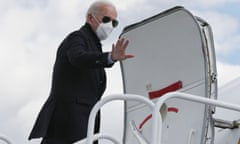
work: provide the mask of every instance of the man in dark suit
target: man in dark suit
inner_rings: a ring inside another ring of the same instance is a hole
[[[112,45],[112,52],[102,52],[101,40],[106,39],[113,29],[118,25],[116,8],[111,3],[104,1],[97,1],[91,5],[87,13],[86,24],[79,30],[71,33],[65,38],[58,49],[53,72],[51,93],[49,97],[41,110],[29,137],[29,139],[43,137],[41,144],[71,144],[86,137],[88,121],[88,118],[91,110],[95,103],[100,99],[106,88],[106,76],[104,68],[108,67],[112,67],[115,62],[134,57],[131,55],[125,54],[125,50],[128,44],[128,40],[123,39],[119,39],[116,43]],[[99,132],[100,118],[99,114],[96,119],[95,132]]]

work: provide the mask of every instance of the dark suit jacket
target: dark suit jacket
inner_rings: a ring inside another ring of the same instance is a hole
[[[110,67],[114,64],[109,64],[108,59],[108,53],[103,53],[101,44],[95,33],[92,30],[89,24],[85,24],[81,29],[72,33],[65,38],[58,49],[53,72],[52,85],[50,95],[48,99],[41,110],[31,133],[28,139],[43,137],[47,137],[64,139],[68,141],[74,142],[86,137],[89,114],[94,104],[101,98],[106,86],[106,77],[104,69],[106,67]]]

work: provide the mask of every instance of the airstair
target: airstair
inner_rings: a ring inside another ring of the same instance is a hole
[[[81,141],[76,143],[77,144],[92,144],[94,140],[104,139],[108,140],[115,144],[122,144],[117,139],[110,135],[106,134],[95,134],[94,136],[94,120],[97,114],[101,107],[108,103],[112,101],[118,100],[131,101],[135,101],[140,102],[148,107],[152,112],[152,116],[153,120],[152,125],[152,129],[151,131],[152,135],[150,140],[148,140],[142,135],[140,130],[136,127],[134,122],[129,123],[129,127],[131,127],[131,131],[137,141],[136,144],[162,144],[163,138],[162,137],[164,132],[162,128],[163,128],[163,124],[164,116],[166,113],[166,111],[161,111],[161,108],[163,108],[166,101],[170,99],[179,99],[197,103],[201,103],[207,105],[218,107],[219,107],[240,112],[240,106],[231,104],[225,102],[207,98],[204,98],[200,96],[188,94],[187,93],[176,92],[172,92],[165,94],[164,97],[159,99],[155,105],[151,100],[139,95],[127,94],[120,94],[110,95],[104,98],[95,105],[90,114],[87,138]],[[195,132],[197,131],[191,130],[188,139],[187,137],[188,141],[186,144],[194,144],[197,142],[192,142],[195,136]]]
[[[222,119],[217,119],[213,116],[217,107],[240,112],[240,106],[217,100],[217,74],[215,53],[212,30],[209,24],[201,18],[194,15],[183,7],[178,6],[165,11],[161,13],[137,23],[126,27],[120,36],[125,38],[130,41],[127,51],[127,53],[134,54],[136,58],[121,62],[121,66],[123,81],[124,95],[114,95],[108,96],[95,105],[91,113],[89,121],[88,138],[76,144],[91,144],[94,140],[101,139],[106,139],[116,144],[214,144],[215,128],[226,128],[231,130],[238,129],[240,121],[236,120],[229,121]],[[93,132],[94,119],[97,112],[104,104],[114,100],[124,100],[125,115],[123,141],[117,141],[117,139],[107,134],[100,134],[94,135]]]

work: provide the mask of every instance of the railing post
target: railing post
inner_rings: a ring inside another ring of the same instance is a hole
[[[137,95],[129,94],[114,94],[116,95],[111,95],[104,98],[95,104],[92,110],[91,111],[89,118],[88,125],[87,140],[87,144],[92,144],[94,140],[94,128],[95,118],[97,113],[103,105],[111,101],[118,100],[129,100],[141,102],[147,105],[151,110],[151,112],[154,108],[154,103],[152,101],[145,97]]]
[[[221,107],[227,109],[235,110],[236,111],[240,111],[240,106],[238,105],[231,104],[224,102],[216,100],[203,97],[195,95],[185,93],[177,92],[171,92],[166,94],[160,98],[158,100],[153,111],[153,124],[152,135],[153,133],[151,144],[161,144],[162,138],[162,119],[160,115],[159,114],[159,110],[166,100],[174,98],[182,99],[194,102],[211,105],[214,106]]]
[[[0,136],[0,141],[3,141],[7,143],[8,144],[13,144],[9,141],[11,140],[9,140],[5,137],[1,135]]]

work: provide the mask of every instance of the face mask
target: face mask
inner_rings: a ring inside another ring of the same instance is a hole
[[[108,38],[107,37],[110,35],[114,28],[113,29],[112,22],[111,21],[107,23],[100,23],[98,27],[97,26],[96,34],[100,40],[104,40]],[[98,21],[95,17],[94,15],[95,20]]]
[[[100,23],[100,24],[97,29],[96,32],[97,35],[100,40],[104,40],[107,39],[107,38],[111,33],[113,30],[112,23],[110,22],[108,23]]]

